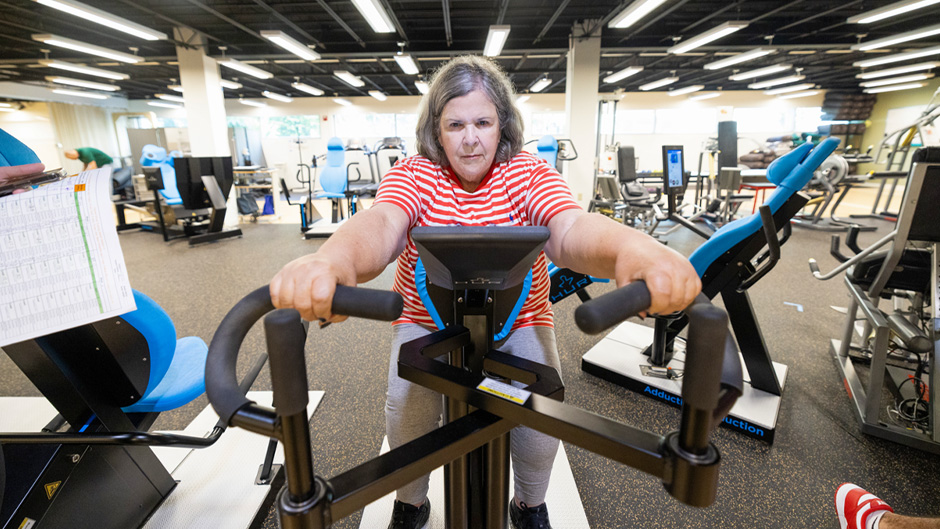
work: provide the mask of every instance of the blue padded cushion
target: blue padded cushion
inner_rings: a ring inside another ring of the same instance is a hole
[[[133,326],[144,336],[148,345],[150,356],[150,374],[147,388],[139,401],[122,409],[127,412],[139,412],[164,411],[184,405],[203,393],[205,389],[204,372],[205,362],[208,349],[204,341],[196,337],[188,337],[177,341],[175,327],[166,312],[150,298],[135,290],[133,292],[137,309],[122,316],[124,320]]]
[[[557,140],[552,135],[545,135],[539,139],[537,146],[538,156],[546,160],[550,165],[554,166],[557,158],[558,146]]]
[[[327,167],[339,167],[343,166],[345,158],[344,154],[345,152],[342,142],[338,137],[332,137],[327,144],[327,148],[326,163]]]
[[[773,215],[794,194],[800,190],[812,179],[814,171],[829,157],[839,144],[839,139],[830,137],[824,140],[813,149],[811,144],[804,144],[772,162],[767,171],[768,179],[777,186],[770,198],[763,203],[769,206]],[[741,242],[760,231],[762,225],[759,212],[750,216],[739,219],[723,226],[690,255],[689,259],[701,278],[708,268],[716,259]]]
[[[10,135],[2,129],[0,129],[0,166],[12,166],[32,164],[41,162],[35,152],[19,140]]]
[[[164,189],[159,191],[168,205],[178,205],[182,203],[182,200],[178,190],[173,162],[173,158],[169,156],[165,148],[152,144],[147,144],[142,149],[142,155],[139,162],[143,167],[160,166]],[[180,151],[172,151],[177,154]]]

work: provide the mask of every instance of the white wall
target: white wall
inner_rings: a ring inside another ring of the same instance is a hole
[[[47,169],[61,168],[66,160],[61,154],[61,147],[58,142],[54,128],[50,120],[47,105],[41,102],[23,102],[24,108],[15,112],[0,112],[0,128],[21,141],[28,146],[35,152]]]

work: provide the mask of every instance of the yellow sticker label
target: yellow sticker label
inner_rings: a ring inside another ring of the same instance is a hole
[[[28,518],[24,518],[23,522],[19,525],[18,529],[29,529],[33,528],[36,522],[35,520]]]
[[[86,185],[87,184],[78,184],[74,186],[74,191],[77,192],[81,191],[85,191]]]
[[[520,404],[524,404],[532,393],[498,381],[490,378],[485,378],[476,388],[506,400]]]
[[[53,496],[56,492],[60,486],[62,482],[60,481],[49,483],[44,485],[46,493],[48,499],[51,500]]]

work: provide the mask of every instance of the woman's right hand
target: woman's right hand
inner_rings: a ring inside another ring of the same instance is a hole
[[[346,316],[332,314],[331,309],[333,295],[337,284],[356,286],[356,280],[352,266],[344,266],[321,254],[315,253],[295,259],[282,268],[272,280],[269,287],[273,305],[277,308],[295,308],[305,321],[338,322],[345,320]]]

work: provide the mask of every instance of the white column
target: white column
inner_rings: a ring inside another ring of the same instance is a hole
[[[177,47],[180,78],[187,115],[191,153],[193,157],[230,156],[224,98],[220,84],[220,75],[218,63],[212,58],[205,55],[206,45],[204,37],[186,28],[174,28],[174,36],[178,41],[192,43],[196,48]]]
[[[577,202],[586,208],[593,195],[593,185],[597,161],[596,156],[599,64],[601,43],[600,26],[589,36],[585,35],[585,28],[590,27],[595,21],[585,21],[574,26],[569,41],[569,50],[567,58],[566,100],[566,119],[569,136],[574,143],[579,154],[578,158],[565,164],[565,175]]]

